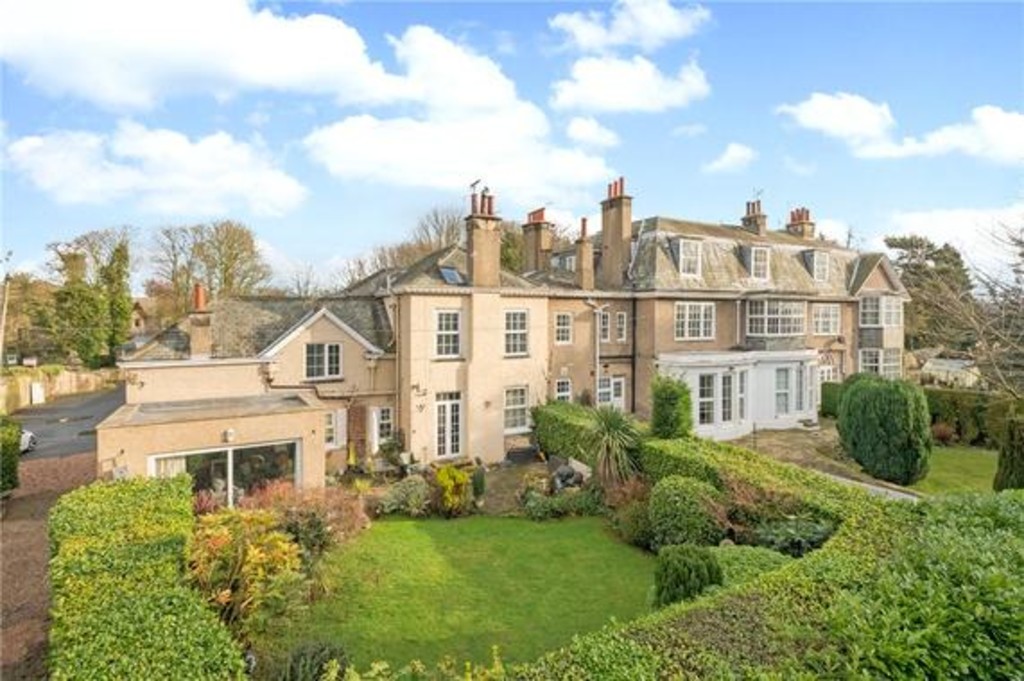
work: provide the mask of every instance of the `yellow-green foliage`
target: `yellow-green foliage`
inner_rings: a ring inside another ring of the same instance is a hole
[[[435,480],[440,491],[440,510],[447,516],[451,517],[460,515],[468,510],[470,503],[471,490],[469,474],[451,465],[444,465],[437,471]]]
[[[240,678],[242,671],[241,653],[228,632],[185,581],[185,549],[193,528],[191,480],[184,476],[175,479],[153,480],[136,479],[111,483],[96,483],[67,494],[52,508],[49,525],[51,546],[52,624],[50,634],[50,674],[52,679],[137,679],[146,681],[165,678],[216,679]]]

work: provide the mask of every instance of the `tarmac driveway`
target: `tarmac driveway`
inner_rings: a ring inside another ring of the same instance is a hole
[[[125,402],[123,385],[111,390],[59,398],[50,403],[23,409],[13,415],[23,428],[35,433],[39,444],[35,450],[24,455],[23,461],[53,458],[61,458],[86,452],[94,452],[96,447],[95,426]]]

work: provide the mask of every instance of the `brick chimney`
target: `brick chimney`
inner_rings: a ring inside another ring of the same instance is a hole
[[[582,217],[581,222],[580,236],[576,242],[575,255],[576,259],[575,280],[576,285],[582,290],[594,290],[594,269],[593,244],[588,240],[587,231],[587,217]]]
[[[497,288],[500,284],[500,253],[501,239],[500,218],[494,214],[494,197],[486,187],[479,195],[474,191],[471,198],[471,210],[466,219],[467,233],[468,277],[471,286]]]
[[[741,223],[744,229],[760,236],[765,236],[767,233],[767,217],[762,211],[760,199],[746,202],[746,212]]]
[[[809,209],[805,207],[801,207],[790,210],[790,215],[789,222],[786,226],[786,231],[790,234],[800,238],[810,240],[815,238],[815,223],[812,221]]]
[[[624,189],[625,179],[622,177],[608,185],[607,197],[602,203],[602,244],[600,282],[604,289],[621,289],[626,281],[626,274],[631,254],[632,228],[632,197],[626,195]]]
[[[551,224],[545,220],[545,210],[543,207],[528,213],[527,222],[523,225],[524,243],[524,271],[528,272],[549,269],[552,246],[552,237]]]
[[[192,303],[189,315],[189,343],[190,359],[209,359],[212,354],[212,331],[211,327],[212,315],[207,306],[207,292],[201,283],[196,282],[193,288]]]

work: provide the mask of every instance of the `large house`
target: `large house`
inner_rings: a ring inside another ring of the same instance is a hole
[[[530,213],[524,228],[525,272],[513,274],[500,268],[501,229],[492,194],[474,195],[466,226],[466,244],[443,249],[406,268],[378,272],[348,289],[342,297],[315,300],[268,298],[221,299],[209,305],[198,287],[190,316],[162,332],[121,363],[127,383],[126,404],[98,427],[99,472],[159,476],[189,470],[201,486],[234,501],[267,478],[285,477],[307,485],[321,485],[326,471],[375,452],[384,441],[394,439],[420,463],[464,457],[495,461],[524,441],[530,426],[529,407],[550,400],[574,400],[611,406],[647,417],[651,380],[660,373],[689,384],[698,434],[729,439],[759,429],[788,428],[816,422],[819,381],[837,381],[858,370],[896,377],[901,371],[902,307],[907,295],[888,259],[883,254],[862,254],[818,237],[808,209],[794,209],[784,230],[770,231],[759,201],[748,202],[739,225],[698,223],[657,216],[633,221],[632,202],[621,179],[608,186],[600,233],[589,237],[585,220],[573,249],[552,253],[552,229],[542,209]]]

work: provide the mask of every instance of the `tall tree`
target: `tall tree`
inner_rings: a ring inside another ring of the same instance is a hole
[[[109,308],[101,286],[89,283],[86,278],[86,254],[70,251],[63,251],[58,255],[61,261],[59,268],[64,274],[64,282],[54,295],[54,312],[52,332],[56,343],[65,359],[76,357],[89,366],[100,366],[108,356],[110,331]]]
[[[133,305],[130,287],[130,264],[129,245],[127,240],[122,240],[114,248],[106,262],[100,267],[100,280],[103,292],[108,308],[109,327],[107,337],[108,354],[112,357],[116,356],[117,349],[131,337],[131,316]]]
[[[885,245],[896,253],[894,263],[911,297],[905,316],[905,341],[908,349],[939,346],[955,349],[967,349],[973,341],[970,329],[948,318],[947,311],[936,292],[941,291],[945,295],[954,295],[959,298],[972,299],[972,279],[959,251],[950,244],[936,245],[926,237],[911,235],[907,236],[890,236],[885,238]]]

